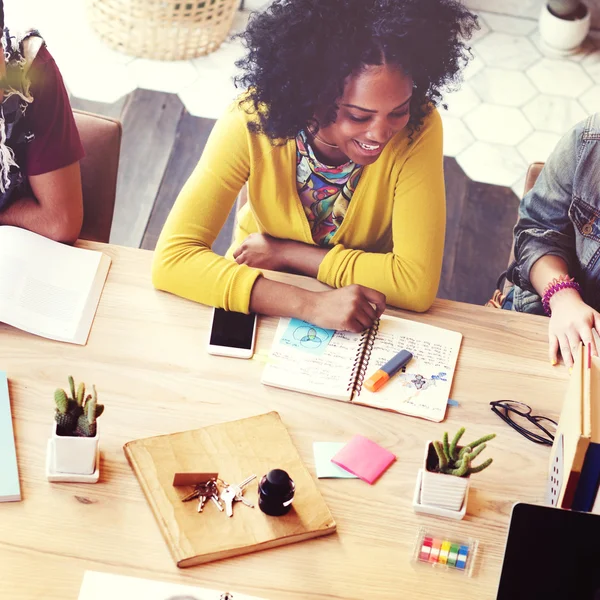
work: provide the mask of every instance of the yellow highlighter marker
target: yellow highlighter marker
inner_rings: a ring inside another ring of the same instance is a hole
[[[402,350],[372,375],[364,383],[364,387],[370,391],[375,392],[385,385],[389,379],[410,361],[413,357],[412,353],[405,350]]]

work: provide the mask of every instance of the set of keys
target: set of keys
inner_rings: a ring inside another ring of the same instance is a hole
[[[231,485],[219,479],[224,488],[219,494],[219,489],[217,479],[212,478],[207,481],[196,484],[194,490],[182,499],[184,503],[198,498],[197,512],[202,512],[205,505],[208,500],[212,501],[217,507],[220,512],[224,511],[228,517],[233,517],[233,506],[234,502],[241,502],[252,509],[255,505],[243,496],[244,488],[257,477],[252,475],[236,485]]]
[[[202,512],[207,500],[211,500],[221,512],[224,510],[219,497],[219,491],[217,482],[214,478],[210,480],[196,484],[193,492],[181,499],[184,503],[198,498],[197,512]]]

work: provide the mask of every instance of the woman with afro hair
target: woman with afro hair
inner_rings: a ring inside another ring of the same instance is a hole
[[[236,65],[243,70],[236,83],[247,89],[215,124],[198,165],[178,196],[156,245],[152,278],[156,287],[202,303],[230,310],[300,318],[325,328],[360,331],[372,326],[387,304],[415,311],[427,311],[436,296],[441,270],[445,228],[445,205],[441,120],[436,109],[444,86],[454,82],[471,54],[464,42],[477,24],[476,19],[458,0],[275,0],[263,13],[253,13],[242,39],[248,53]],[[244,185],[249,199],[239,212],[234,242],[225,258],[210,249]],[[335,289],[318,293],[264,278],[260,269],[292,272],[317,278]]]

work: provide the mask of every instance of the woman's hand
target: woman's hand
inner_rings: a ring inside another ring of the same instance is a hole
[[[353,284],[348,286],[330,291],[313,293],[309,303],[304,312],[303,318],[310,323],[324,328],[357,332],[361,332],[371,327],[384,311],[386,307],[386,299],[383,293],[357,284]]]
[[[266,234],[252,233],[246,238],[234,252],[233,256],[238,264],[244,264],[256,268],[260,268],[277,271],[281,271],[285,269],[286,265],[284,247],[287,244],[294,244],[295,242],[275,238]]]
[[[588,306],[582,299],[577,290],[568,288],[556,292],[550,300],[550,307],[552,312],[549,325],[549,352],[550,360],[553,365],[557,363],[557,355],[559,348],[566,367],[571,367],[574,363],[574,357],[580,342],[591,345],[592,354],[597,356],[597,350],[592,332],[593,327],[600,332],[600,313]]]

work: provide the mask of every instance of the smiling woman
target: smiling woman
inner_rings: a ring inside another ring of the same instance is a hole
[[[387,304],[418,311],[427,310],[435,298],[440,277],[445,227],[445,210],[441,121],[436,109],[444,86],[454,81],[470,56],[466,43],[477,20],[458,0],[275,0],[264,13],[254,13],[242,38],[248,54],[237,63],[243,72],[236,83],[247,89],[216,124],[198,166],[181,191],[157,243],[152,278],[157,287],[200,302],[232,310],[302,318],[322,327],[359,331],[371,326]],[[249,201],[239,213],[234,243],[224,259],[210,249],[242,186],[247,185]],[[310,292],[262,278],[260,268],[294,272],[316,277],[336,289],[329,292]]]

